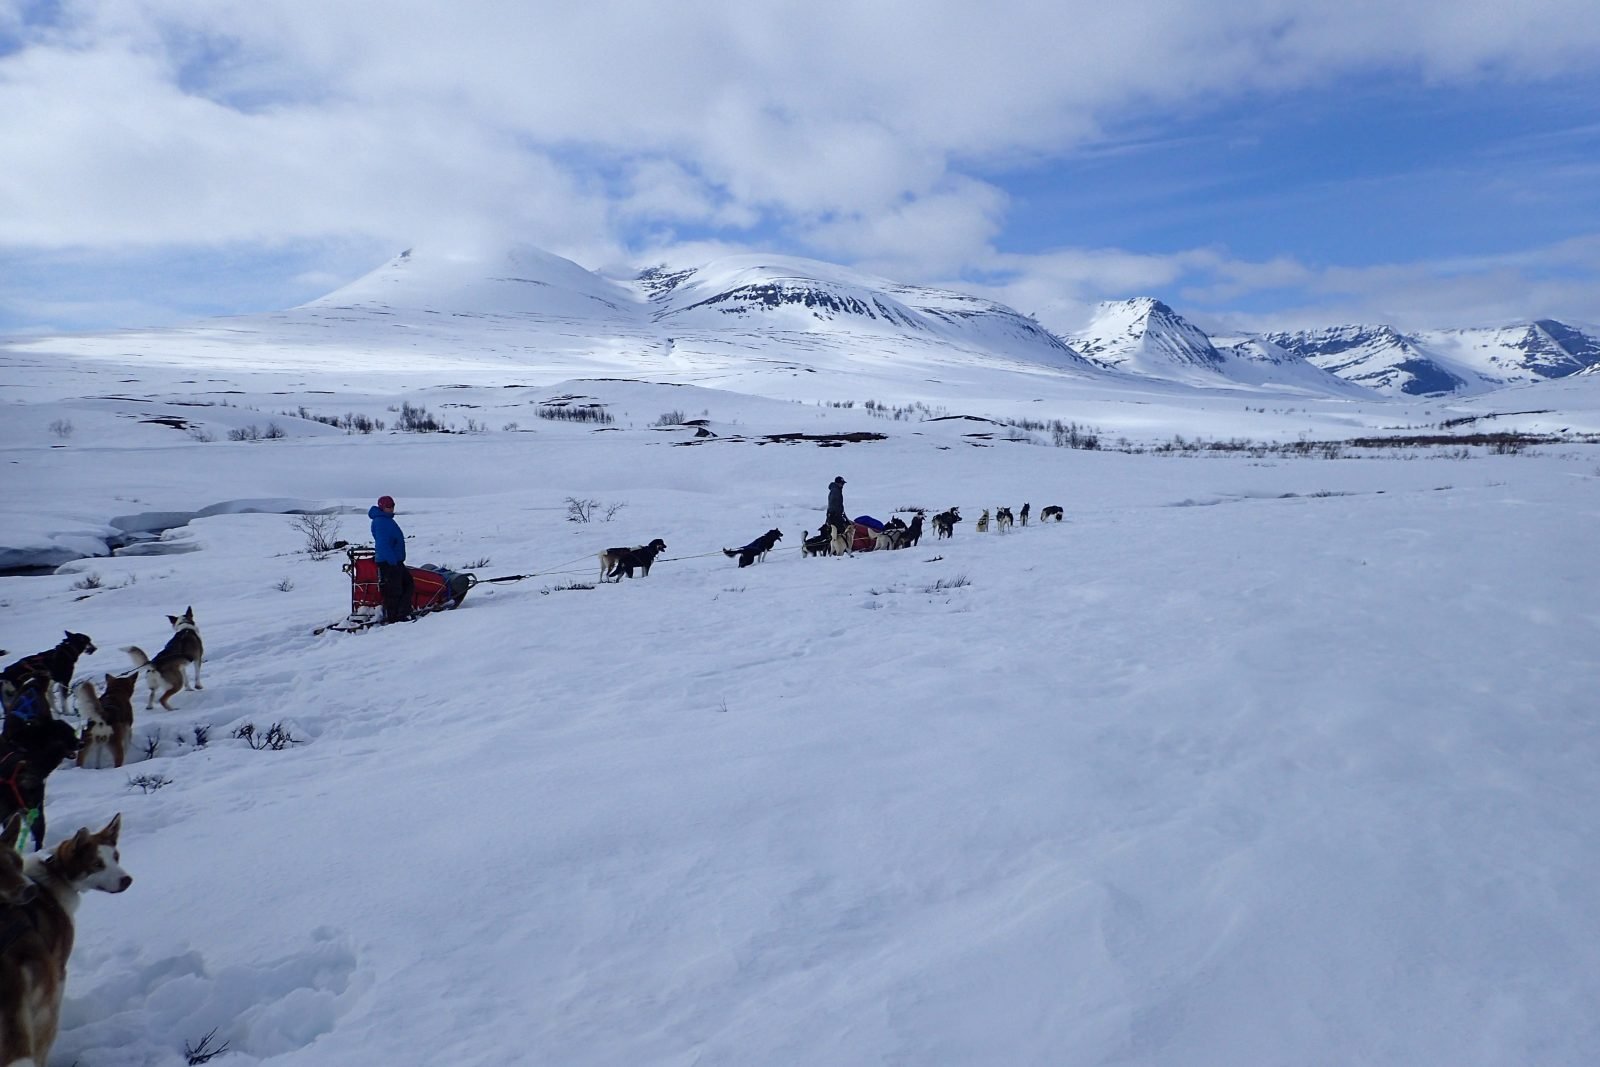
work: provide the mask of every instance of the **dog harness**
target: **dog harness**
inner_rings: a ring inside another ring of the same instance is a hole
[[[16,809],[23,813],[22,833],[18,837],[17,848],[18,853],[25,853],[22,842],[28,838],[40,814],[40,808],[29,806],[25,801],[21,792],[19,780],[22,771],[26,766],[26,761],[20,751],[13,750],[0,755],[0,774],[5,775],[0,780],[0,787],[8,788],[11,795],[14,799]]]

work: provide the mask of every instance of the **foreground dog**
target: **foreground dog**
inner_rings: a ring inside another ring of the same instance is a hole
[[[167,616],[175,632],[164,647],[152,660],[137,646],[129,646],[123,649],[144,672],[149,688],[148,710],[154,707],[157,692],[164,684],[167,688],[159,699],[163,708],[170,711],[169,699],[186,687],[186,667],[193,666],[193,689],[201,690],[200,672],[204,652],[203,643],[195,622],[191,605],[182,616]]]
[[[120,827],[120,814],[98,833],[83,828],[48,854],[35,854],[22,861],[29,899],[6,908],[0,915],[0,936],[5,938],[0,956],[0,1063],[46,1066],[58,1030],[67,966],[75,940],[74,915],[82,894],[89,889],[121,894],[133,881],[121,866],[117,844]]]
[[[1002,533],[1013,527],[1014,523],[1014,517],[1009,507],[1001,507],[996,510],[995,518],[997,531]]]
[[[658,555],[666,549],[663,539],[657,538],[643,546],[609,548],[599,554],[601,581],[609,578],[620,581],[623,576],[632,578],[637,568],[643,576],[648,576],[651,566]]]
[[[933,521],[936,538],[948,538],[953,536],[954,525],[962,520],[958,508],[953,507],[934,516]]]
[[[84,634],[64,630],[65,636],[53,649],[28,656],[13,663],[0,672],[0,678],[21,689],[29,677],[41,675],[49,679],[43,694],[52,715],[66,711],[67,693],[77,660],[85,653],[92,654],[97,651],[90,638]]]
[[[824,525],[815,536],[808,536],[802,530],[802,557],[817,556],[829,554],[831,543],[830,527]]]
[[[1019,513],[1020,525],[1026,527],[1028,523],[1031,505],[1028,503],[1024,503],[1021,508]]]
[[[138,675],[121,676],[105,674],[105,692],[98,696],[91,680],[81,683],[76,691],[79,707],[86,720],[81,736],[76,762],[80,768],[100,769],[123,767],[134,720],[133,696]]]
[[[902,547],[916,547],[923,533],[923,516],[920,512],[914,515],[913,519],[906,529],[902,539]]]
[[[46,832],[45,805],[45,780],[64,760],[74,755],[78,746],[78,733],[67,723],[53,718],[17,719],[8,719],[0,740],[0,821],[20,814],[24,826],[30,829],[35,849],[42,848]]]
[[[739,549],[723,549],[724,555],[730,558],[739,557],[738,567],[743,568],[749,566],[758,560],[763,560],[775,545],[782,537],[781,531],[774,528]]]
[[[1057,522],[1063,521],[1063,510],[1062,506],[1053,505],[1044,507],[1041,511],[1040,516],[1040,522],[1047,521],[1053,517]]]

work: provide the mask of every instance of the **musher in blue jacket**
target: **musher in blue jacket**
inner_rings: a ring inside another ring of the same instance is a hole
[[[405,541],[403,532],[394,518],[395,501],[391,496],[383,495],[369,511],[374,547],[374,558],[378,568],[385,623],[402,621],[410,617],[413,594],[413,581],[409,570],[405,565]]]

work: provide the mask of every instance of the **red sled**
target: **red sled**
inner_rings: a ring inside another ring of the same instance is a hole
[[[413,583],[412,615],[417,615],[456,608],[477,581],[474,575],[431,567],[408,567]],[[343,569],[351,578],[351,621],[361,623],[374,621],[383,602],[374,550],[367,547],[350,547],[346,549],[349,560]]]

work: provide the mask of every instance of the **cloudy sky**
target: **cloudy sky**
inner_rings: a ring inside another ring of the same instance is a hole
[[[906,281],[946,284],[994,296],[1067,330],[1099,299],[1155,294],[1210,328],[1313,325],[1360,320],[1426,327],[1548,316],[1600,323],[1600,3],[1578,0],[1233,0],[1228,3],[930,0],[621,2],[341,0],[0,0],[0,334],[154,324],[295,305],[355,278],[406,247],[528,242],[602,269],[751,249],[814,256]]]

